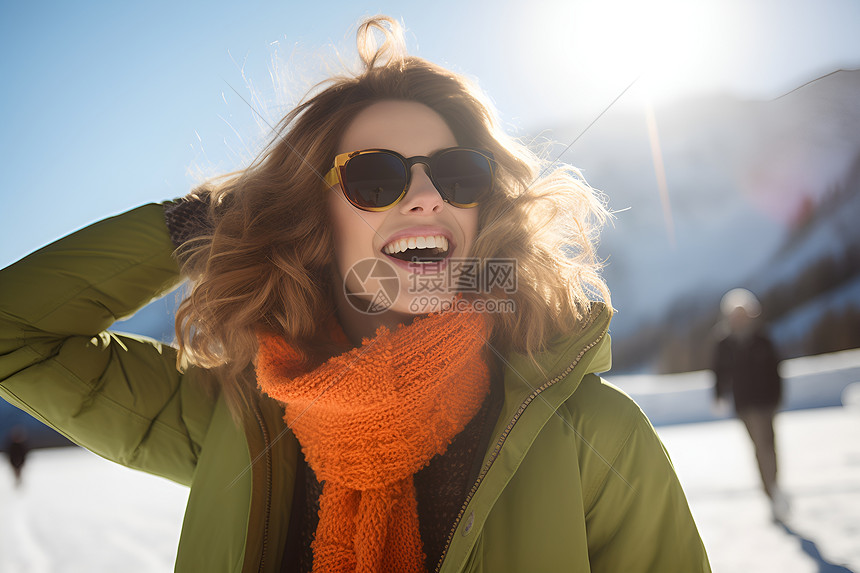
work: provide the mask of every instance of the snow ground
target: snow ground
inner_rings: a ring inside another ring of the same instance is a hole
[[[860,572],[860,407],[832,407],[779,413],[776,425],[783,488],[792,498],[793,510],[788,529],[772,524],[764,495],[760,491],[751,445],[742,425],[736,419],[658,427],[680,476],[716,573],[754,572],[765,573]],[[11,470],[0,468],[0,573],[106,571],[171,572],[188,489],[165,480],[117,466],[79,448],[38,450],[28,458],[22,488],[14,489]]]
[[[683,485],[706,547],[715,573],[753,572],[762,573],[860,573],[860,416],[860,407],[833,407],[786,412],[777,415],[775,426],[781,487],[792,500],[792,512],[786,528],[771,523],[769,507],[760,486],[752,445],[742,424],[734,419],[703,423],[659,427],[658,432],[666,445]]]
[[[0,573],[56,573],[120,571],[157,573],[172,571],[182,520],[189,489],[175,483],[109,462],[84,449],[74,447],[34,450],[28,457],[23,470],[22,486],[16,490],[11,469],[6,466],[0,472]]]

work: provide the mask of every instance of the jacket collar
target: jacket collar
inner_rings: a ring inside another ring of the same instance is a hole
[[[534,361],[523,353],[513,353],[503,359],[506,405],[521,404],[534,394],[542,395],[544,400],[553,395],[552,411],[574,393],[585,374],[607,372],[611,366],[610,338],[607,330],[613,313],[604,303],[592,303],[590,310],[574,330],[553,340],[543,352],[536,354]],[[578,375],[570,376],[574,368]]]
[[[561,414],[558,410],[575,392],[585,375],[607,371],[611,364],[608,329],[612,310],[602,303],[594,303],[586,317],[574,331],[553,341],[544,352],[536,355],[537,365],[524,354],[513,354],[502,359],[504,370],[505,401],[477,481],[467,494],[466,501],[449,535],[449,544],[443,556],[441,572],[456,571],[468,556],[477,538],[472,532],[480,531],[494,502],[511,479],[539,433],[552,417]]]
[[[497,353],[503,367],[504,391],[505,397],[503,407],[493,431],[494,441],[502,444],[515,427],[519,434],[526,428],[530,436],[527,443],[531,443],[534,436],[564,401],[571,397],[586,374],[609,371],[611,364],[610,339],[608,329],[613,310],[602,303],[592,303],[590,310],[586,316],[574,330],[553,340],[544,351],[535,355],[536,363],[524,353],[512,353],[504,357]],[[490,463],[497,453],[493,447],[485,454],[484,464]],[[528,423],[521,424],[524,415]],[[531,408],[534,401],[540,405]]]

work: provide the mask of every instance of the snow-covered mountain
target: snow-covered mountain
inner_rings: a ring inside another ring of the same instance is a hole
[[[608,264],[604,272],[618,312],[613,323],[617,363],[629,370],[659,366],[661,354],[690,351],[685,344],[669,345],[667,329],[679,338],[696,333],[703,337],[716,319],[716,309],[723,292],[742,285],[761,295],[773,294],[779,286],[788,291],[811,267],[830,256],[843,265],[860,236],[860,96],[860,71],[838,71],[810,82],[773,101],[742,101],[725,96],[695,98],[636,113],[609,110],[561,159],[582,169],[588,183],[604,192],[617,219],[604,232],[599,252]],[[779,309],[780,322],[774,325],[780,343],[797,346],[792,340],[812,328],[826,310],[860,304],[860,284],[846,285],[803,302],[804,309]],[[550,159],[578,136],[584,125],[559,128],[548,136],[559,143],[544,155]],[[665,172],[666,187],[660,191],[659,173]],[[701,352],[691,360],[701,368]]]
[[[679,299],[690,300],[690,293],[697,293],[712,305],[724,291],[749,281],[764,269],[787,240],[793,226],[833,188],[843,183],[860,149],[860,71],[838,71],[803,86],[772,102],[742,101],[723,96],[692,99],[653,109],[654,122],[649,129],[647,106],[640,114],[608,112],[561,159],[580,167],[589,183],[607,194],[610,208],[618,212],[614,224],[604,231],[600,252],[608,263],[605,271],[618,313],[612,330],[618,338],[676,312]],[[569,126],[555,130],[550,136],[560,143],[553,149],[560,150],[577,136],[582,126]],[[662,200],[656,173],[665,169],[667,197]],[[785,269],[783,279],[792,273]]]

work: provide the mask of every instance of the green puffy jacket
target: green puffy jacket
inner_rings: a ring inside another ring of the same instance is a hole
[[[236,572],[277,571],[283,557],[299,444],[284,427],[281,408],[272,400],[261,396],[254,421],[241,429],[233,423],[222,398],[209,398],[196,381],[201,371],[192,368],[183,375],[175,369],[176,349],[145,338],[106,331],[115,320],[129,316],[152,299],[176,287],[180,277],[161,206],[153,203],[89,226],[38,251],[0,272],[0,396],[107,459],[191,486],[176,562],[176,571]],[[668,455],[645,415],[630,398],[595,375],[610,368],[609,309],[596,304],[593,314],[576,332],[559,339],[539,358],[549,376],[542,375],[520,354],[506,357],[504,402],[479,475],[452,527],[438,572],[709,572],[707,556]]]

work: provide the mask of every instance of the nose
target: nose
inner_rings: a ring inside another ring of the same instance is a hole
[[[404,198],[401,202],[399,206],[402,213],[421,214],[427,215],[441,212],[444,207],[444,202],[441,195],[431,181],[427,172],[427,167],[423,164],[418,163],[412,166],[412,175],[410,185]]]

